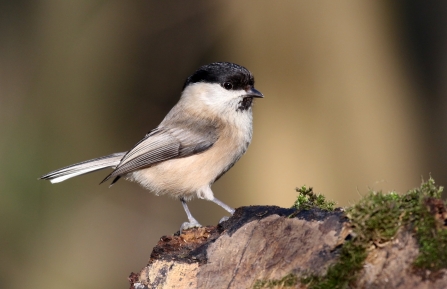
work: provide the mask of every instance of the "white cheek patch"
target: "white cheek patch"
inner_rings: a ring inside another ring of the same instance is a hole
[[[213,83],[195,83],[190,85],[185,89],[184,94],[185,97],[199,101],[204,104],[208,107],[217,112],[221,112],[222,113],[228,111],[229,109],[234,110],[237,108],[237,105],[240,101],[242,96],[247,93],[243,90],[227,90],[219,84]]]

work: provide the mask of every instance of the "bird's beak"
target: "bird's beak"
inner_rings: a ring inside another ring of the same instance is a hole
[[[256,98],[262,98],[264,97],[262,93],[254,88],[255,87],[251,87],[247,92],[246,96]]]

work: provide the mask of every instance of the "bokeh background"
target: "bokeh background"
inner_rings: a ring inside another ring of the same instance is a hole
[[[447,4],[443,1],[309,1],[220,1],[100,1],[17,0],[0,2],[0,288],[128,288],[127,275],[143,267],[160,236],[174,233],[186,218],[180,203],[165,197],[157,197],[131,183],[120,181],[111,188],[97,184],[109,173],[104,171],[80,177],[55,185],[37,179],[40,175],[69,164],[129,149],[160,121],[178,99],[184,79],[201,65],[215,61],[230,61],[246,66],[255,74],[257,88],[266,96],[254,106],[254,139],[247,153],[238,164],[212,187],[216,196],[231,206],[258,205],[291,206],[296,196],[295,187],[306,184],[344,207],[353,203],[370,189],[404,192],[416,186],[431,173],[437,183],[447,185],[447,81]],[[202,225],[215,224],[226,212],[211,203],[196,199],[189,207]]]

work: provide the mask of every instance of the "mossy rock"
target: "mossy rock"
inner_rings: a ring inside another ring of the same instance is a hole
[[[447,233],[445,221],[447,217],[445,202],[440,198],[444,187],[437,187],[432,177],[427,181],[422,183],[420,187],[409,191],[405,194],[401,195],[395,192],[384,193],[380,191],[371,191],[352,207],[346,209],[346,214],[350,221],[351,229],[351,239],[345,242],[340,252],[339,262],[331,266],[325,276],[308,276],[301,279],[301,283],[306,285],[310,288],[347,288],[354,285],[368,255],[369,248],[376,246],[380,247],[395,238],[400,230],[406,230],[411,232],[417,240],[419,247],[419,253],[413,263],[413,272],[427,279],[427,271],[432,276],[437,276],[437,271],[447,267]],[[303,187],[299,191],[300,195],[295,203],[302,204],[305,196],[311,193]],[[324,200],[323,207],[329,202]],[[307,199],[315,199],[314,196]]]

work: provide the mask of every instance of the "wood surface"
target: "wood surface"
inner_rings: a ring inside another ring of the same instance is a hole
[[[153,250],[148,265],[138,273],[132,273],[129,278],[132,289],[156,288],[308,288],[298,280],[309,275],[324,275],[329,266],[337,262],[341,248],[345,242],[351,238],[348,220],[341,209],[329,212],[318,209],[302,211],[271,206],[252,206],[238,208],[233,216],[227,221],[217,226],[213,226],[191,229],[184,232],[162,237]],[[428,278],[415,273],[411,268],[412,263],[418,252],[417,242],[410,232],[402,231],[390,242],[376,246],[372,246],[368,252],[368,256],[355,284],[350,284],[351,288],[447,288],[447,275],[444,269]],[[259,286],[261,280],[279,280],[290,274],[299,278],[295,285],[277,285],[273,287]]]

